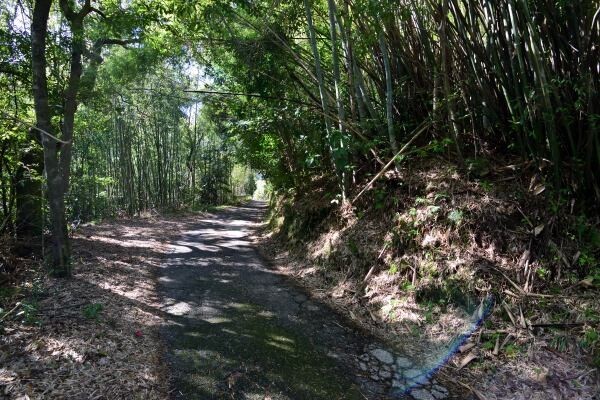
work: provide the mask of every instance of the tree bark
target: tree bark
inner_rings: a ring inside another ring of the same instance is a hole
[[[52,135],[51,113],[49,107],[46,68],[47,64],[45,55],[48,19],[52,0],[35,0],[32,24],[32,61],[34,102],[37,128],[42,131],[41,140],[44,151],[44,163],[47,186],[47,195],[49,206],[52,238],[51,243],[50,266],[53,273],[58,276],[71,276],[71,256],[65,209],[65,196],[69,188],[69,182],[74,119],[78,104],[77,100],[82,72],[82,55],[85,47],[84,40],[83,18],[92,11],[90,0],[86,0],[79,12],[75,12],[71,3],[67,0],[60,0],[61,10],[70,24],[72,37],[71,49],[70,72],[65,97],[61,140],[57,140]]]
[[[42,203],[42,186],[41,177],[43,173],[43,153],[39,146],[29,146],[30,148],[22,154],[20,162],[16,172],[15,181],[15,192],[16,218],[15,222],[17,239],[25,245],[24,251],[31,249],[31,244],[40,241],[32,239],[41,237],[43,226]]]
[[[71,272],[70,253],[65,216],[64,195],[64,180],[61,174],[59,160],[60,143],[49,135],[53,132],[51,121],[51,114],[49,106],[46,68],[47,64],[45,55],[48,19],[52,0],[35,0],[32,23],[32,68],[34,105],[36,117],[36,127],[45,133],[41,134],[41,139],[44,151],[44,165],[48,189],[47,194],[49,205],[52,236],[50,254],[51,271],[58,276],[69,276]]]

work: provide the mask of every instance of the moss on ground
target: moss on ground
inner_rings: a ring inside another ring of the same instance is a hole
[[[187,398],[197,399],[216,398],[263,398],[268,393],[272,399],[358,399],[363,398],[358,389],[352,382],[321,349],[300,332],[294,331],[282,326],[267,312],[251,304],[231,304],[224,307],[224,313],[217,318],[208,318],[197,326],[179,327],[174,337],[173,347],[177,364],[181,373],[175,384]]]

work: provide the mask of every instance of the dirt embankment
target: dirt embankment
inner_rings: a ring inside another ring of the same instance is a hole
[[[367,329],[407,352],[428,353],[432,342],[446,342],[456,332],[457,312],[468,310],[471,301],[493,295],[496,302],[491,316],[440,372],[439,376],[449,376],[481,398],[492,399],[517,398],[564,399],[591,399],[599,393],[600,333],[600,225],[598,220],[578,213],[575,199],[555,196],[531,164],[473,166],[469,174],[460,173],[457,167],[442,160],[424,161],[384,177],[352,207],[338,205],[330,200],[335,186],[329,189],[325,180],[316,181],[295,196],[279,199],[274,203],[270,226],[261,239],[262,252],[281,270],[299,279],[316,297],[327,302]]]

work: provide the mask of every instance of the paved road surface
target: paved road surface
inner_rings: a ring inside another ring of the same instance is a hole
[[[387,399],[389,395],[394,377],[399,379],[390,354],[374,345],[374,340],[358,332],[326,306],[311,299],[265,265],[253,248],[250,236],[262,221],[266,206],[263,202],[251,202],[243,206],[229,208],[206,216],[171,246],[173,250],[162,266],[159,279],[164,311],[172,317],[163,330],[172,378],[173,399],[304,399],[308,400],[357,399]],[[443,392],[438,392],[436,398],[443,398]]]

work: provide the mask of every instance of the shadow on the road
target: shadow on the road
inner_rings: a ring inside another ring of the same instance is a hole
[[[367,345],[378,344],[377,339],[359,331],[324,304],[309,298],[280,275],[266,267],[252,246],[251,235],[261,222],[266,208],[264,204],[251,203],[243,207],[236,207],[178,222],[164,221],[165,231],[175,225],[184,232],[169,243],[169,252],[145,244],[142,240],[157,238],[156,227],[149,227],[138,237],[129,235],[126,240],[109,239],[102,242],[102,248],[109,259],[121,259],[125,247],[130,255],[129,266],[119,266],[125,269],[146,268],[150,265],[147,254],[157,266],[161,305],[148,304],[124,297],[126,303],[159,317],[163,321],[160,329],[165,340],[165,352],[172,376],[172,397],[190,399],[387,399],[391,382],[371,379],[378,371],[358,369],[358,357],[363,356]],[[96,237],[78,238],[82,245],[94,245]],[[108,291],[89,282],[82,282],[91,291]],[[137,275],[124,273],[114,279],[132,280]],[[115,238],[128,235],[125,227],[122,232],[105,236]],[[126,281],[124,287],[135,288],[135,282]],[[441,344],[432,342],[432,348]],[[122,296],[114,291],[110,295]]]
[[[347,332],[330,312],[286,284],[280,276],[265,268],[253,248],[249,236],[256,223],[262,218],[263,210],[252,207],[236,207],[213,217],[199,220],[194,228],[173,244],[173,252],[166,257],[159,280],[164,302],[163,310],[170,315],[170,324],[163,329],[170,351],[169,360],[175,372],[174,377],[175,397],[196,399],[219,398],[263,398],[267,395],[274,399],[364,399],[343,363],[336,362],[335,357],[342,359],[349,353],[357,351],[360,344],[357,338],[347,338]]]

